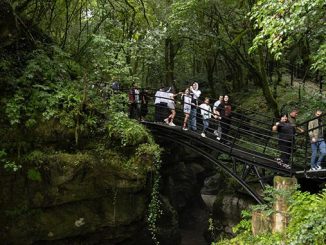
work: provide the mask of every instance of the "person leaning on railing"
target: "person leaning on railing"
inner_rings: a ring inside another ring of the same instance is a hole
[[[312,155],[311,156],[311,169],[309,169],[313,171],[316,170],[322,170],[321,163],[323,159],[326,155],[326,146],[324,138],[323,125],[322,118],[321,120],[322,111],[320,110],[316,110],[315,115],[317,118],[309,122],[308,127],[308,131],[311,142]],[[317,161],[316,161],[318,153],[319,150],[319,156]]]
[[[275,159],[279,165],[286,166],[288,165],[292,151],[293,145],[293,139],[295,132],[295,128],[292,123],[288,122],[288,117],[286,113],[283,113],[279,122],[277,122],[273,125],[272,129],[274,132],[278,132],[278,145],[280,153],[280,157]]]

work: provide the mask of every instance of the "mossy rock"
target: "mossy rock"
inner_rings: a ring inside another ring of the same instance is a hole
[[[147,155],[143,158],[142,153],[129,159],[117,152],[105,149],[101,154],[91,151],[74,153],[60,152],[54,152],[50,153],[38,151],[34,151],[25,158],[26,164],[21,172],[14,177],[9,175],[0,182],[7,183],[1,190],[0,197],[4,202],[1,214],[4,218],[0,224],[4,228],[0,229],[0,234],[13,244],[21,244],[21,242],[32,243],[38,241],[49,241],[95,233],[99,230],[105,229],[113,234],[111,239],[117,239],[114,234],[119,234],[119,239],[124,239],[134,234],[124,234],[119,229],[123,227],[135,231],[140,229],[139,224],[143,225],[148,195],[146,187],[148,172],[144,169],[138,172],[127,168],[128,164],[132,166],[142,164],[146,166],[152,164],[153,157]],[[30,179],[27,174],[30,167],[40,172],[40,180]],[[19,196],[15,199],[2,197],[2,195],[9,195],[9,193],[15,193]]]
[[[14,221],[15,225],[9,230],[5,238],[13,244],[21,244],[22,240],[26,244],[32,243],[38,241],[47,241],[65,239],[63,238],[72,237],[95,232],[104,228],[112,234],[118,233],[120,227],[125,225],[141,223],[146,210],[146,197],[144,194],[132,195],[118,191],[109,193],[106,197],[76,202],[44,209],[40,209],[32,210],[21,216],[17,217]],[[134,234],[125,234],[125,238],[130,236]],[[115,238],[114,234],[111,238]]]

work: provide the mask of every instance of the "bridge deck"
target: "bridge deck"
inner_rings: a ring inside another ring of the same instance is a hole
[[[298,177],[317,178],[321,178],[326,177],[326,169],[316,171],[312,171],[302,170],[302,167],[292,166],[292,168],[286,167],[279,165],[277,161],[272,157],[268,155],[245,148],[238,145],[229,145],[222,143],[214,138],[210,137],[202,137],[198,132],[190,131],[192,130],[185,131],[179,126],[172,127],[166,124],[146,121],[142,122],[158,134],[163,134],[168,137],[177,137],[181,140],[185,140],[193,144],[197,144],[199,146],[207,147],[218,152],[226,154],[231,156],[238,160],[242,161],[270,170],[275,173],[279,173],[291,176],[294,175]]]

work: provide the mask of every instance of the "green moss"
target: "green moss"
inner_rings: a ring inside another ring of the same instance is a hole
[[[116,142],[122,146],[136,146],[143,143],[153,143],[154,141],[148,130],[145,127],[134,120],[130,120],[125,113],[113,113],[111,116],[111,120],[108,122],[107,127],[109,138],[111,141]]]

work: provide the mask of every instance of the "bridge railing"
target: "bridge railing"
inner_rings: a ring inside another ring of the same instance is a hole
[[[275,158],[279,157],[282,152],[278,149],[278,142],[279,140],[275,134],[272,134],[271,129],[273,122],[262,122],[256,119],[240,113],[233,112],[229,123],[222,120],[210,119],[209,122],[209,126],[206,133],[208,137],[217,141],[214,131],[218,129],[218,127],[229,127],[228,133],[222,136],[223,143],[230,147],[230,153],[236,147],[240,148],[244,151],[251,152],[255,152],[258,154],[269,156]],[[184,118],[183,107],[182,103],[175,103],[176,107],[176,115],[173,122],[179,126],[182,126]],[[159,123],[164,123],[164,119],[168,117],[168,109],[164,106],[156,105],[156,108],[159,108],[164,115],[159,121],[155,120],[153,115],[149,115],[152,121],[156,121]],[[198,129],[196,133],[200,134],[203,127],[202,118],[200,112],[201,109],[197,108],[196,122],[197,122]],[[150,98],[150,103],[146,106],[153,107],[154,98]],[[167,101],[171,100],[164,97],[159,97]],[[291,154],[285,152],[283,154]]]

